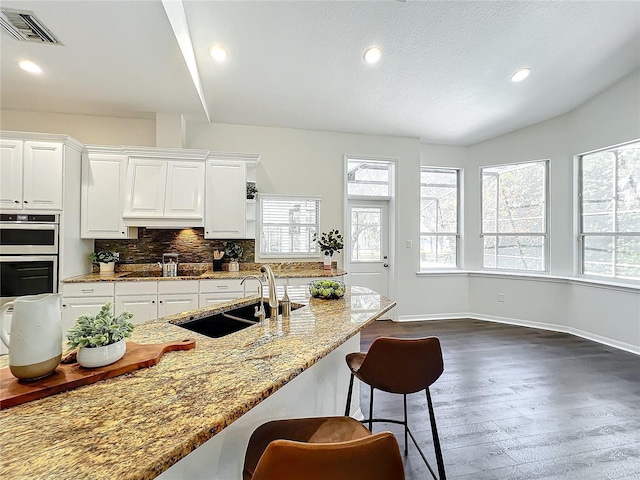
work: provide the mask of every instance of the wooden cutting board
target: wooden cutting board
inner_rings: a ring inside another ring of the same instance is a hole
[[[187,339],[180,341],[157,344],[139,344],[132,342],[127,342],[127,349],[124,357],[111,365],[95,368],[83,368],[76,363],[60,364],[54,373],[42,379],[30,382],[20,381],[12,375],[9,368],[0,369],[0,410],[34,400],[117,376],[132,372],[136,370],[153,366],[157,364],[165,352],[180,350],[188,350],[195,347],[195,339]]]

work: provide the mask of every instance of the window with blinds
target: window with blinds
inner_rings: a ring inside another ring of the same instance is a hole
[[[317,246],[313,239],[314,234],[319,231],[319,217],[320,199],[311,197],[280,196],[260,194],[259,206],[261,231],[260,256],[296,257],[305,256],[318,256]]]

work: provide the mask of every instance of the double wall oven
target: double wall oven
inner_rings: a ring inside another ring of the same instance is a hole
[[[0,306],[20,296],[44,293],[56,293],[58,288],[58,265],[59,215],[55,214],[38,215],[24,214],[0,214]]]

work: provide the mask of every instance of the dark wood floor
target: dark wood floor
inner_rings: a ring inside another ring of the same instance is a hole
[[[575,480],[640,479],[640,360],[639,356],[570,335],[536,329],[472,320],[439,321],[395,323],[388,321],[378,321],[363,331],[361,339],[363,352],[377,336],[415,337],[436,336],[441,340],[446,371],[431,389],[448,479],[465,480],[514,479]],[[424,393],[408,396],[410,426],[431,463],[435,465]],[[402,418],[402,396],[375,391],[374,412],[377,418]],[[407,479],[414,480],[431,478],[410,439],[409,456],[404,459]],[[404,451],[404,438],[401,425],[374,423],[374,431],[390,430],[396,433],[400,447]],[[361,403],[364,414],[368,416],[369,388],[362,386]]]

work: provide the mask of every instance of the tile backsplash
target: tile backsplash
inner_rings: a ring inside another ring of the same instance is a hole
[[[208,263],[212,261],[214,250],[224,250],[224,242],[235,242],[240,244],[244,250],[240,262],[254,262],[255,254],[255,240],[204,240],[204,228],[189,228],[181,230],[151,229],[138,227],[138,239],[130,240],[95,240],[95,251],[112,250],[120,253],[120,263],[133,264],[152,263],[162,261],[162,253],[178,253],[180,263]],[[228,261],[227,256],[223,260]]]

